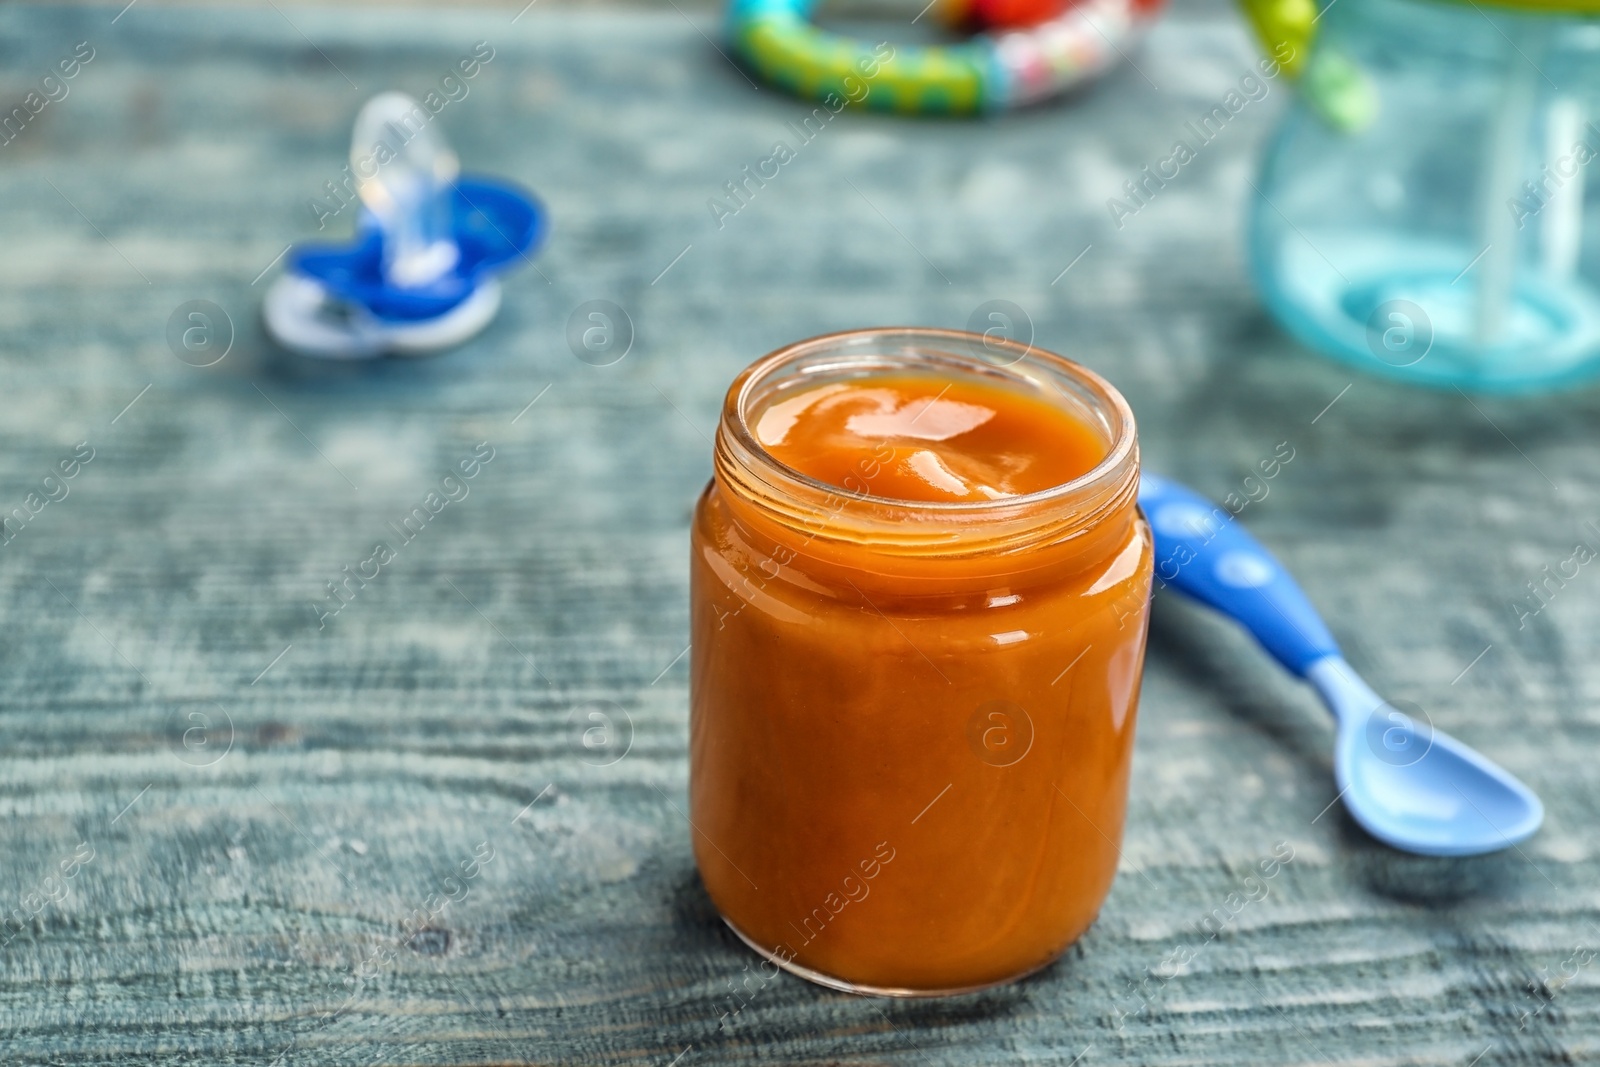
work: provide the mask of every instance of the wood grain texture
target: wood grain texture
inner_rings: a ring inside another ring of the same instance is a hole
[[[1600,1062],[1600,965],[1554,980],[1577,949],[1599,945],[1597,576],[1587,569],[1522,630],[1511,604],[1600,517],[1596,392],[1517,402],[1418,392],[1350,374],[1294,348],[1266,319],[1246,283],[1241,238],[1248,174],[1284,93],[1250,105],[1151,205],[1115,229],[1104,203],[1245,72],[1253,55],[1239,21],[1214,6],[1175,10],[1129,67],[1067,105],[966,124],[841,115],[803,146],[788,127],[809,109],[751,85],[707,44],[711,16],[511,13],[168,9],[0,9],[0,97],[11,104],[78,40],[97,57],[0,155],[0,511],[11,512],[80,441],[95,457],[0,550],[0,906],[23,917],[0,931],[0,1057],[6,1064],[533,1064],[694,1063],[1489,1064]],[[1177,602],[1158,605],[1143,701],[1123,870],[1096,927],[1059,965],[1012,987],[944,1002],[852,999],[784,976],[724,1018],[751,958],[721,926],[696,881],[685,817],[687,523],[723,387],[741,366],[781,343],[828,330],[890,322],[958,326],[995,297],[1024,307],[1041,342],[1109,374],[1134,403],[1148,464],[1220,497],[1286,440],[1296,456],[1243,519],[1290,564],[1374,684],[1503,762],[1541,791],[1549,822],[1522,850],[1471,862],[1412,860],[1375,845],[1332,806],[1328,722],[1241,635]],[[342,367],[290,358],[263,340],[255,309],[285,245],[317,234],[307,201],[340,171],[355,108],[384,87],[424,93],[479,39],[497,56],[438,119],[470,168],[516,176],[546,198],[556,223],[548,250],[509,283],[506,311],[481,339],[436,360]],[[323,629],[312,604],[482,441],[495,459]],[[225,307],[238,334],[225,360],[203,369],[178,361],[164,339],[172,310],[197,298]],[[620,363],[590,367],[567,348],[567,316],[593,298],[625,307],[637,337]],[[719,229],[707,202],[780,139],[798,154]],[[1296,857],[1213,941],[1196,930],[1279,841]],[[609,710],[619,728],[612,748],[584,748],[590,710]],[[484,842],[494,854],[468,881],[448,881]],[[1169,981],[1162,961],[1186,945],[1195,957]]]

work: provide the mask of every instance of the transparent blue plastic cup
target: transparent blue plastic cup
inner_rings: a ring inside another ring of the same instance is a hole
[[[1600,375],[1600,19],[1600,5],[1584,0],[1555,6],[1477,4],[1466,0],[1317,0],[1321,9],[1297,98],[1270,147],[1254,193],[1250,240],[1253,273],[1265,303],[1288,331],[1309,347],[1373,372],[1421,384],[1497,392],[1554,388]]]

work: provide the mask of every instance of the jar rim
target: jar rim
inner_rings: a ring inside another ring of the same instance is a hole
[[[884,548],[924,552],[960,541],[962,551],[1019,550],[1072,537],[1135,498],[1138,478],[1137,431],[1131,407],[1111,382],[1089,368],[1035,345],[958,330],[920,327],[876,327],[830,333],[788,344],[755,361],[735,378],[726,395],[715,448],[717,476],[786,524],[809,528],[813,538],[825,535],[816,520],[827,502],[844,500],[821,524],[827,535]],[[1075,479],[1042,490],[994,500],[964,501],[915,501],[855,492],[813,477],[780,461],[757,440],[752,421],[787,370],[802,376],[846,375],[922,368],[931,364],[980,379],[987,379],[1029,390],[1088,420],[1107,448],[1092,468]],[[851,507],[848,521],[835,521],[845,506]]]

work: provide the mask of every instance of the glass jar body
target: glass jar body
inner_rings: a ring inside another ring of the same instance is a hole
[[[841,989],[902,995],[953,993],[1014,979],[1051,962],[1090,926],[1114,879],[1125,811],[1151,579],[1151,538],[1130,494],[1097,512],[1089,535],[996,559],[878,558],[870,549],[841,555],[802,529],[762,521],[736,485],[718,476],[699,500],[692,531],[690,803],[696,859],[708,892],[727,922],[753,947],[792,971]]]
[[[1332,85],[1343,121],[1329,121],[1314,92],[1299,94],[1270,146],[1251,209],[1251,253],[1257,284],[1269,309],[1292,334],[1313,348],[1377,373],[1418,383],[1493,391],[1519,391],[1564,385],[1600,373],[1600,228],[1592,211],[1600,184],[1600,63],[1600,21],[1590,17],[1429,0],[1342,0],[1322,17],[1307,66],[1306,83]],[[1318,77],[1337,67],[1339,78]]]

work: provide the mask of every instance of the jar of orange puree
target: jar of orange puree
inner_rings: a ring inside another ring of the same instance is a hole
[[[958,331],[877,329],[827,335],[779,349],[746,369],[729,388],[716,438],[714,477],[699,502],[692,532],[690,817],[698,868],[712,900],[737,935],[770,960],[810,980],[849,991],[904,996],[949,994],[1012,980],[1050,963],[1090,926],[1114,879],[1124,818],[1152,572],[1151,534],[1135,504],[1139,467],[1134,420],[1125,399],[1099,375],[1051,353]]]

